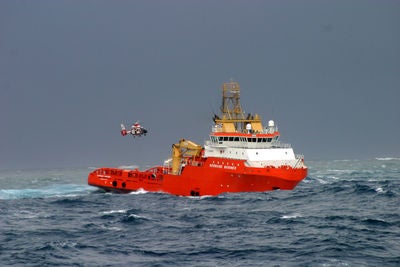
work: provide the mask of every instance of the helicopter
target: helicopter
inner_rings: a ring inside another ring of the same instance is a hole
[[[122,136],[125,136],[129,134],[133,136],[134,137],[138,136],[139,137],[147,134],[148,130],[142,127],[138,121],[131,125],[131,129],[129,130],[126,129],[124,125],[125,124],[121,124],[121,132],[120,132]]]

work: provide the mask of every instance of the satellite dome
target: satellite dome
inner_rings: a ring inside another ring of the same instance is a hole
[[[275,125],[273,120],[269,120],[268,123],[269,128],[270,127],[274,127]]]

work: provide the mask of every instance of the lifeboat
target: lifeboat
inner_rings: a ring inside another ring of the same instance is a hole
[[[207,141],[201,146],[189,140],[183,139],[172,145],[171,158],[166,160],[163,164],[145,170],[112,168],[105,167],[94,170],[88,176],[88,184],[111,192],[128,192],[142,190],[153,192],[160,192],[183,196],[213,196],[225,193],[252,192],[261,192],[275,190],[291,190],[308,175],[303,155],[295,155],[290,144],[286,144],[279,141],[280,133],[273,120],[269,120],[266,126],[263,126],[261,118],[258,114],[249,114],[245,116],[240,104],[240,87],[238,83],[231,81],[222,85],[222,103],[220,116],[214,115],[212,128]]]

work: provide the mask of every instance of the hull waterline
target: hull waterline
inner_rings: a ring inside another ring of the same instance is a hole
[[[307,169],[303,168],[299,169],[295,169],[288,166],[274,167],[266,167],[262,169],[249,168],[243,167],[243,162],[227,161],[221,166],[232,166],[232,164],[239,165],[236,170],[227,170],[223,168],[214,168],[208,166],[207,162],[202,166],[186,166],[180,175],[173,175],[168,173],[168,170],[161,166],[155,167],[146,171],[134,170],[126,170],[114,168],[100,168],[90,173],[88,179],[89,185],[96,186],[107,191],[118,192],[128,192],[142,190],[153,192],[162,192],[182,196],[192,196],[215,195],[225,193],[248,192],[261,192],[275,190],[291,190],[295,188],[297,184],[307,176]]]

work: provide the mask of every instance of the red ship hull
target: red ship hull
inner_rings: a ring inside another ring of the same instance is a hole
[[[141,189],[151,192],[163,192],[181,196],[191,196],[218,195],[223,193],[246,192],[261,192],[280,189],[281,190],[292,190],[301,181],[307,176],[307,168],[295,168],[288,166],[282,166],[278,167],[268,166],[262,168],[245,166],[244,160],[237,160],[214,158],[203,158],[184,167],[178,175],[174,175],[170,173],[170,168],[159,166],[143,171],[113,168],[102,168],[95,170],[89,174],[88,179],[89,185],[95,186],[103,189],[107,191],[126,192],[135,191]]]

